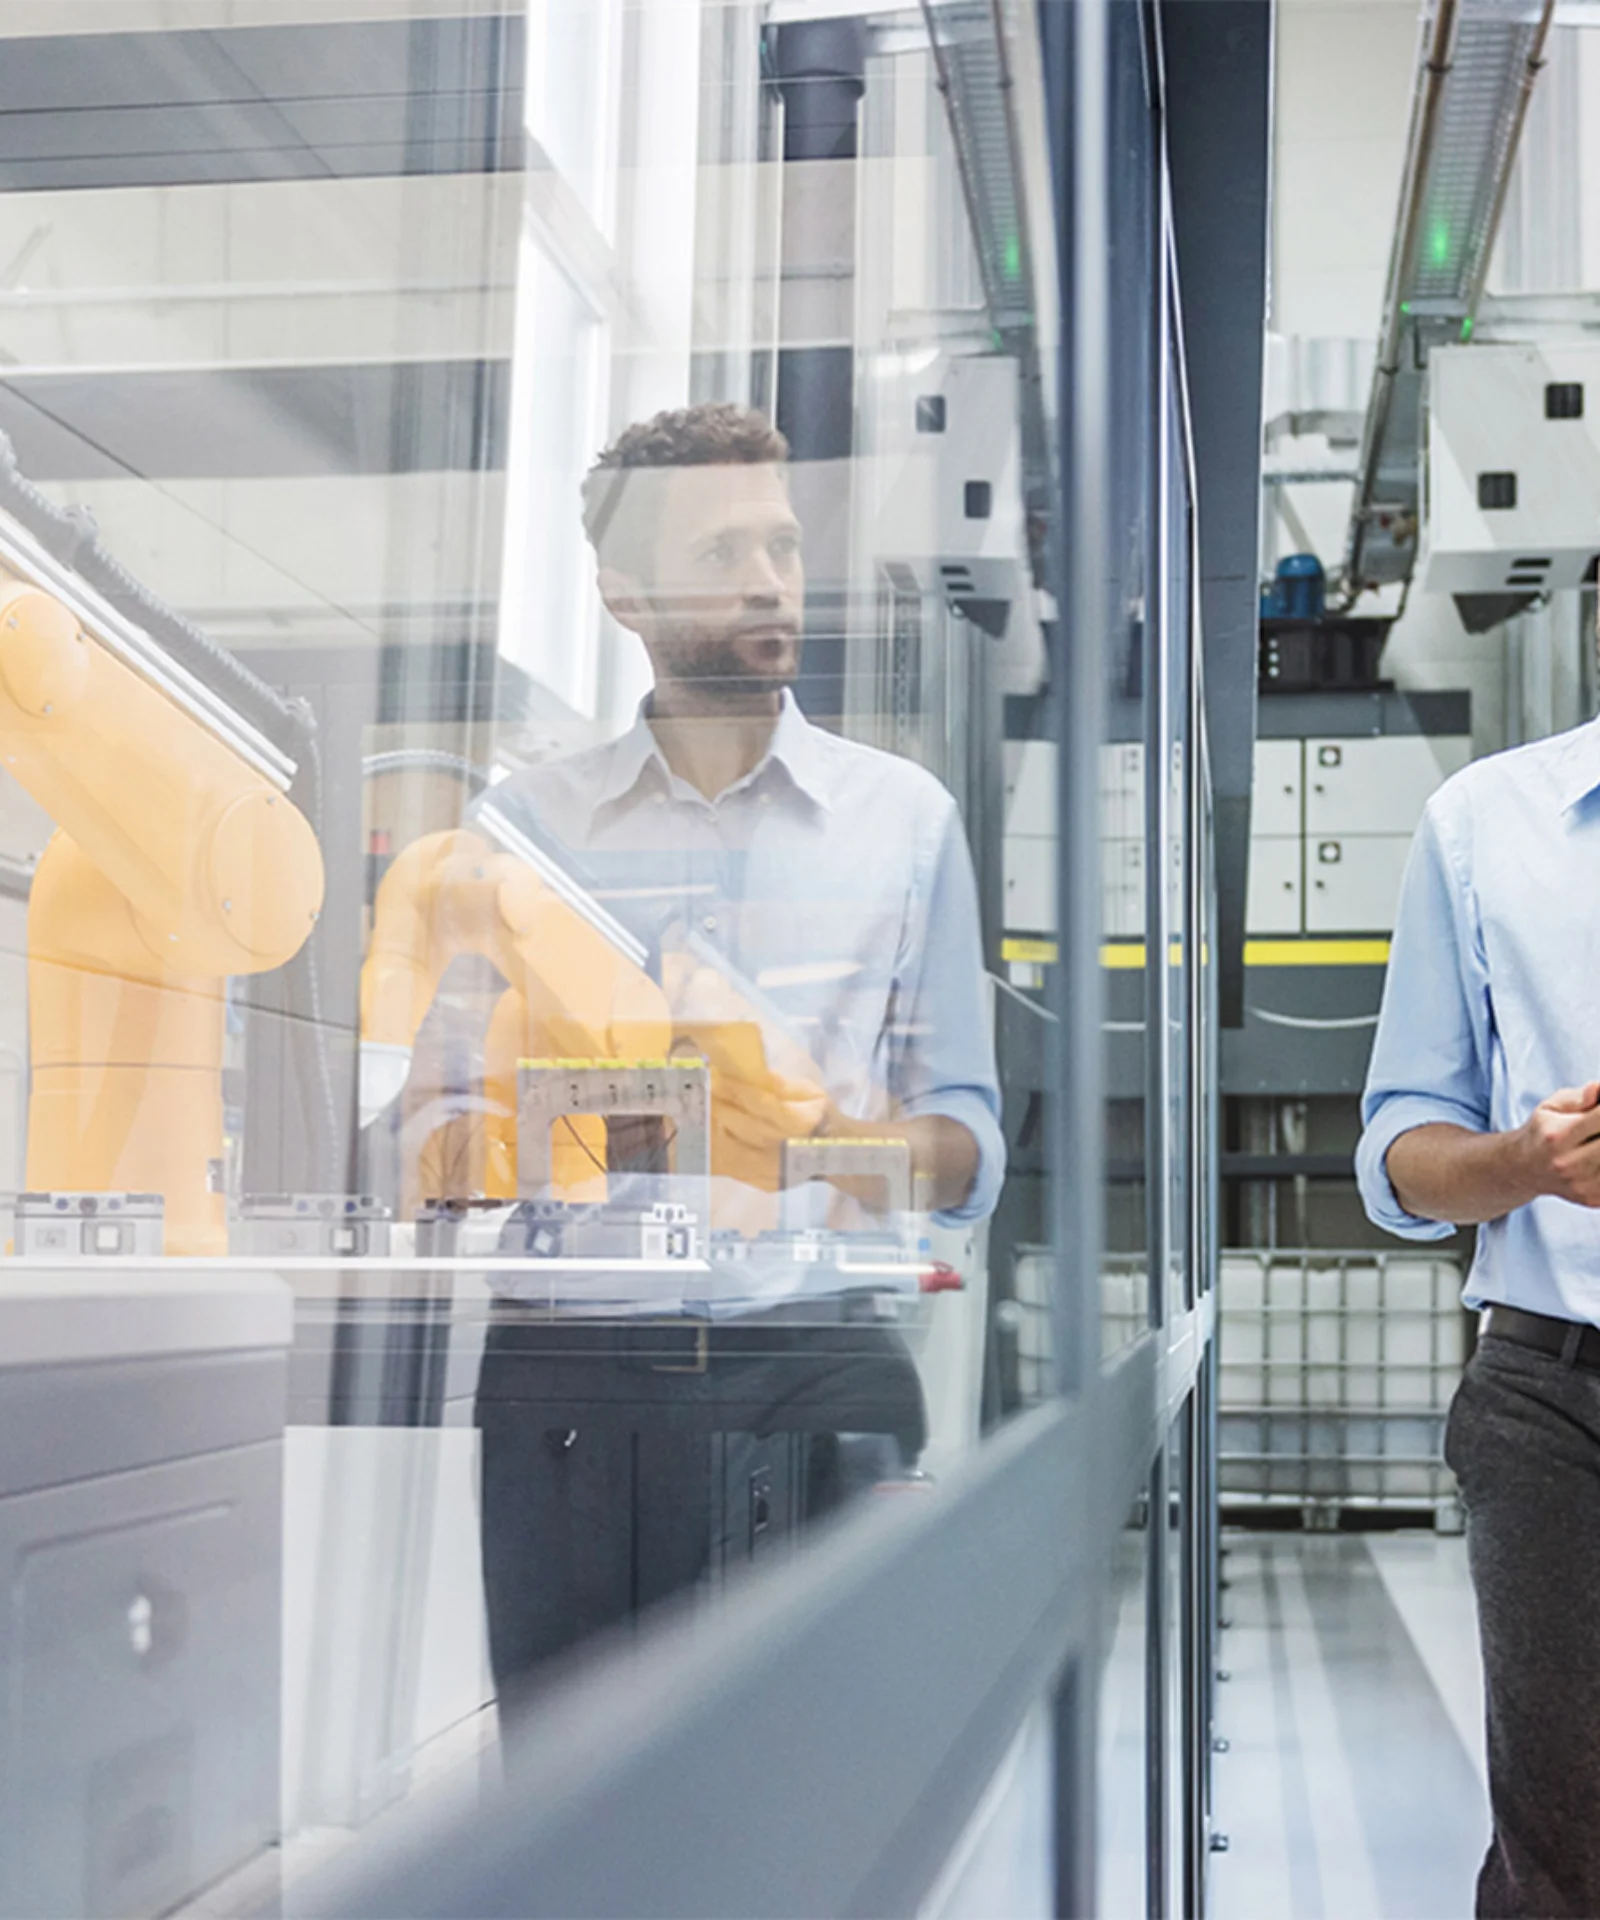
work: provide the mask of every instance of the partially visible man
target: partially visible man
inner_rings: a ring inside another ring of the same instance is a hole
[[[1426,809],[1407,868],[1366,1094],[1357,1169],[1369,1216],[1391,1232],[1422,1241],[1447,1236],[1457,1224],[1479,1227],[1465,1302],[1486,1310],[1482,1336],[1449,1412],[1445,1453],[1463,1491],[1484,1661],[1493,1839],[1478,1882],[1478,1915],[1528,1920],[1600,1915],[1600,1341],[1600,1002],[1600,722],[1475,764],[1445,784]]]
[[[712,1225],[753,1236],[777,1223],[861,1221],[860,1195],[815,1184],[781,1197],[783,1141],[805,1135],[903,1139],[927,1206],[946,1222],[975,1221],[993,1208],[1004,1172],[1004,1152],[974,880],[958,810],[946,789],[918,766],[812,726],[795,703],[805,596],[801,530],[788,497],[785,441],[758,413],[703,404],[633,426],[599,459],[584,488],[584,517],[606,606],[647,648],[656,684],[632,728],[612,743],[533,769],[492,790],[495,809],[580,860],[596,896],[613,911],[665,928],[662,974],[677,1043],[700,1042],[713,1063]],[[491,1334],[477,1400],[484,1447],[484,1558],[495,1670],[503,1692],[572,1640],[700,1577],[709,1559],[709,1434],[806,1432],[815,1491],[836,1475],[839,1432],[886,1434],[908,1467],[924,1443],[921,1394],[902,1342],[884,1328],[796,1322],[791,1303],[814,1270],[767,1258],[717,1265],[686,1311],[700,1322],[682,1336],[639,1321],[594,1333],[503,1315]],[[763,1009],[758,1048],[731,1052],[718,1036],[747,1026],[752,1005]],[[588,1404],[641,1408],[638,1420],[581,1418]],[[648,1570],[623,1522],[630,1514],[654,1542]]]

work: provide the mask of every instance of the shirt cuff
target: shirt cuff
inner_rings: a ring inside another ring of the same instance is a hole
[[[932,1217],[941,1226],[962,1226],[988,1217],[996,1206],[1005,1177],[1006,1149],[1001,1127],[988,1098],[979,1090],[959,1087],[941,1089],[905,1103],[900,1110],[904,1117],[938,1114],[960,1123],[972,1136],[978,1149],[978,1163],[969,1195],[959,1207],[937,1210]]]
[[[1399,1237],[1420,1241],[1443,1240],[1457,1231],[1455,1223],[1432,1220],[1408,1212],[1399,1202],[1386,1167],[1387,1154],[1400,1135],[1425,1125],[1443,1123],[1463,1127],[1475,1132],[1485,1131],[1481,1115],[1455,1103],[1418,1095],[1399,1095],[1384,1101],[1368,1122],[1357,1147],[1355,1162],[1358,1184],[1367,1215],[1374,1224]]]

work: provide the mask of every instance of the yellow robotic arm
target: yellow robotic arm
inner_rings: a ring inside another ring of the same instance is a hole
[[[211,728],[90,633],[61,599],[0,567],[0,762],[58,823],[34,880],[28,923],[31,1067],[27,1178],[33,1188],[156,1191],[164,1195],[167,1251],[209,1255],[226,1250],[224,1201],[219,1180],[223,1130],[220,1080],[227,977],[281,967],[309,937],[323,898],[323,866],[313,828],[282,791]]]
[[[516,1081],[518,1061],[528,1057],[636,1059],[665,1057],[673,1034],[670,1013],[660,987],[528,866],[468,829],[429,835],[405,849],[386,872],[375,902],[374,928],[360,987],[363,1041],[412,1048],[446,969],[461,954],[487,958],[507,983],[488,1025],[482,1091],[412,1085],[406,1108],[420,1119],[424,1142],[407,1154],[405,1203],[409,1211],[422,1199],[479,1195],[509,1199],[516,1195]],[[579,1116],[552,1145],[556,1183],[573,1200],[603,1196],[607,1138],[603,1120]]]
[[[517,1193],[516,1076],[520,1058],[659,1059],[671,1052],[698,1052],[712,1067],[712,1170],[773,1192],[781,1184],[783,1143],[815,1133],[832,1114],[819,1070],[799,1045],[767,1029],[739,990],[711,965],[680,952],[667,955],[660,988],[528,865],[467,829],[421,838],[398,855],[380,886],[362,988],[362,1040],[410,1049],[451,961],[470,952],[489,959],[509,986],[488,1023],[482,1091],[433,1087],[422,1070],[408,1092],[409,1128],[432,1109],[439,1119],[406,1153],[406,1202],[449,1196],[513,1197]],[[576,1119],[552,1144],[556,1183],[570,1199],[603,1198],[607,1134],[599,1119]]]

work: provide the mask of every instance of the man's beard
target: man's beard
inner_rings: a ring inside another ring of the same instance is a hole
[[[692,689],[710,704],[729,707],[749,704],[792,686],[799,667],[800,636],[796,633],[787,637],[780,652],[775,648],[771,666],[753,668],[747,652],[751,640],[721,634],[683,636],[675,640],[665,660],[672,678],[678,685]]]

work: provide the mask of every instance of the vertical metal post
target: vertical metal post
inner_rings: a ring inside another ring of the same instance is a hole
[[[1173,1733],[1168,1712],[1167,1664],[1172,1633],[1167,1573],[1169,1433],[1150,1470],[1147,1525],[1145,1687],[1145,1875],[1147,1920],[1169,1920],[1170,1857],[1167,1812],[1167,1777]]]
[[[1063,499],[1062,570],[1056,588],[1061,617],[1053,643],[1052,718],[1059,749],[1058,850],[1059,948],[1054,984],[1051,1237],[1059,1263],[1051,1303],[1056,1386],[1065,1395],[1084,1391],[1098,1376],[1103,1197],[1101,974],[1099,962],[1099,745],[1103,733],[1105,637],[1109,622],[1104,563],[1111,544],[1106,485],[1110,462],[1109,167],[1109,0],[1040,8],[1041,51],[1048,105],[1062,317],[1058,459]],[[1068,1920],[1092,1914],[1095,1903],[1097,1656],[1063,1674],[1054,1700],[1056,1913]]]
[[[1052,717],[1059,746],[1058,849],[1059,950],[1054,985],[1055,1025],[1052,1238],[1060,1266],[1052,1304],[1058,1391],[1081,1392],[1099,1373],[1099,1274],[1103,1238],[1102,1007],[1098,905],[1100,890],[1098,755],[1103,730],[1105,637],[1110,623],[1104,559],[1113,542],[1107,507],[1107,474],[1111,463],[1108,176],[1109,0],[1081,0],[1081,4],[1041,9],[1057,189],[1058,252],[1063,272],[1060,450],[1064,527],[1060,614],[1052,664]]]
[[[1222,1233],[1220,1043],[1215,920],[1209,917],[1203,933],[1213,948],[1211,964],[1204,969],[1202,1082],[1206,1103],[1204,1122],[1209,1150],[1203,1198],[1204,1291],[1216,1304],[1212,1336],[1200,1370],[1197,1479],[1204,1532],[1203,1579],[1203,1625],[1200,1650],[1201,1829],[1196,1843],[1200,1852],[1196,1913],[1203,1916],[1209,1904],[1209,1869],[1214,1801],[1213,1758],[1216,1736],[1216,1680],[1220,1651],[1222,1550],[1220,1536],[1220,1269]],[[1214,884],[1213,845],[1207,764],[1206,853],[1208,894]]]
[[[1151,402],[1148,479],[1155,549],[1146,582],[1144,697],[1145,885],[1145,1165],[1146,1239],[1150,1276],[1149,1314],[1151,1325],[1162,1326],[1172,1309],[1167,1296],[1171,1230],[1167,1154],[1172,1146],[1168,1129],[1169,1085],[1168,1031],[1170,1016],[1168,877],[1171,736],[1168,711],[1172,623],[1169,594],[1172,549],[1169,522],[1169,444],[1170,345],[1169,236],[1163,166],[1152,169],[1156,255],[1155,316],[1150,338],[1149,387]]]

